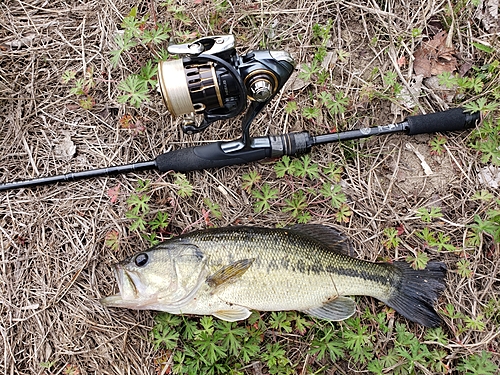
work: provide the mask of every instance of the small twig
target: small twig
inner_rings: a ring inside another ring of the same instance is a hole
[[[443,146],[447,151],[449,155],[453,161],[462,173],[467,179],[471,184],[475,184],[465,172],[461,166],[453,155],[450,150],[446,144],[443,145]]]
[[[410,143],[409,142],[405,144],[406,148],[414,152],[415,154],[421,162],[421,164],[425,174],[428,176],[432,175],[434,173],[426,161],[424,157],[417,149],[417,148]]]

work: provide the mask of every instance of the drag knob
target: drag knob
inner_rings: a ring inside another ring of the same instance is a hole
[[[250,86],[250,95],[255,101],[260,102],[265,102],[270,99],[273,94],[273,87],[271,83],[268,79],[262,78],[261,79],[257,79],[252,82]]]

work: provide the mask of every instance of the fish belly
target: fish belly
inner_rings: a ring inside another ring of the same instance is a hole
[[[311,276],[306,278],[299,274],[292,274],[269,272],[271,273],[249,272],[242,276],[240,280],[214,291],[214,295],[226,302],[256,310],[267,311],[298,310],[305,310],[315,306],[319,306],[338,295],[333,281],[319,275]]]

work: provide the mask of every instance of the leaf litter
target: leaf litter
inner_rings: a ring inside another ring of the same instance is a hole
[[[105,310],[97,300],[117,289],[109,265],[149,245],[140,234],[129,231],[126,199],[137,190],[137,179],[152,180],[151,212],[170,211],[170,230],[177,235],[186,228],[201,229],[206,225],[207,210],[202,209],[204,197],[220,206],[221,218],[207,217],[217,227],[233,224],[272,226],[291,223],[289,215],[281,211],[278,201],[267,214],[255,214],[251,195],[242,190],[241,176],[257,169],[262,181],[282,190],[283,196],[296,188],[287,178],[277,179],[271,162],[188,174],[185,178],[193,184],[193,193],[180,199],[173,177],[148,172],[0,193],[0,374],[60,374],[75,369],[82,374],[152,374],[158,353],[149,339],[155,313],[147,311]],[[238,120],[215,124],[200,136],[188,137],[179,131],[179,123],[168,115],[159,96],[151,95],[151,101],[137,110],[118,103],[118,83],[131,73],[137,73],[146,53],[141,45],[136,52],[124,54],[118,68],[111,68],[109,51],[114,48],[114,35],[127,14],[138,3],[130,0],[88,1],[0,1],[0,182],[4,182],[151,159],[172,147],[192,146],[208,140],[233,139],[239,135]],[[480,166],[477,155],[469,149],[465,132],[448,135],[447,150],[440,156],[432,156],[428,144],[431,136],[423,135],[409,139],[405,136],[378,137],[342,145],[330,145],[314,149],[311,158],[322,167],[334,163],[342,167],[342,185],[353,211],[348,224],[337,224],[328,205],[316,206],[313,221],[337,226],[352,238],[357,255],[365,259],[403,259],[417,249],[446,262],[451,270],[447,279],[450,286],[437,306],[442,311],[449,305],[475,320],[492,299],[498,301],[498,247],[485,236],[479,247],[471,248],[466,240],[475,216],[489,207],[469,199],[475,192],[489,186],[478,182],[475,166]],[[194,27],[187,26],[161,7],[150,9],[159,2],[144,4],[159,22],[169,21],[182,35],[235,33],[240,50],[263,48],[289,50],[299,64],[311,64],[316,46],[311,30],[314,23],[334,22],[331,31],[332,48],[344,51],[342,65],[323,60],[334,91],[343,93],[350,99],[348,111],[336,118],[324,113],[324,122],[308,120],[299,115],[324,88],[315,81],[298,81],[292,90],[283,90],[253,125],[255,135],[307,130],[316,135],[330,128],[351,129],[362,124],[369,126],[388,123],[413,112],[408,99],[400,116],[391,110],[392,93],[381,95],[381,75],[393,68],[385,52],[400,36],[405,43],[396,46],[396,57],[413,54],[408,30],[425,27],[427,15],[447,14],[446,9],[432,2],[424,10],[420,1],[371,2],[356,0],[350,2],[296,1],[262,1],[255,5],[233,0],[221,16],[208,19],[214,8],[212,2],[181,2]],[[443,329],[450,341],[439,349],[446,351],[445,365],[456,370],[457,361],[472,354],[489,353],[498,366],[498,325],[493,318],[484,318],[484,330],[468,329],[461,337],[454,336],[460,321],[446,316]],[[343,359],[319,363],[308,354],[309,339],[270,330],[264,339],[276,341],[294,353],[293,361],[301,366],[297,371],[351,372],[353,363]],[[416,208],[441,206],[444,218],[429,224],[430,229],[443,231],[460,250],[460,254],[437,252],[414,238],[423,227],[414,214]],[[427,75],[445,68],[456,72],[459,58],[442,37],[430,39],[414,49]],[[91,65],[95,70],[94,106],[90,111],[79,107],[68,86],[60,83],[63,71],[73,70],[81,76]],[[490,40],[469,4],[456,16],[455,30],[471,30],[474,39]],[[414,93],[421,107],[429,112],[447,108],[435,99],[433,87]],[[388,227],[399,228],[403,245],[388,252],[380,234]],[[492,16],[488,28],[495,31],[495,1],[483,1],[480,17]],[[144,118],[140,132],[120,128],[120,118]],[[63,140],[71,133],[64,158],[55,158],[53,140]],[[460,258],[470,261],[471,277],[461,277],[454,266]],[[452,37],[458,51],[467,51],[470,46],[469,33]],[[427,177],[415,152],[404,147],[408,141],[418,150],[434,173]],[[264,362],[258,361],[241,371],[247,374],[269,373]],[[399,60],[398,68],[413,88],[411,65]],[[292,93],[300,110],[287,114],[283,109]],[[360,300],[360,308],[383,313],[371,300]],[[377,344],[377,354],[391,348],[395,341],[385,339]],[[237,205],[218,190],[221,183]],[[376,331],[377,323],[363,320],[368,329]],[[408,326],[415,334],[424,335],[418,327]]]
[[[454,72],[457,68],[457,60],[455,56],[455,49],[447,43],[448,37],[448,33],[444,30],[434,35],[430,40],[422,42],[421,46],[414,52],[414,70],[416,75],[421,75],[425,78],[438,75],[444,72]]]
[[[481,24],[486,31],[498,32],[500,29],[499,6],[499,0],[481,0],[476,13],[476,18],[481,21]]]

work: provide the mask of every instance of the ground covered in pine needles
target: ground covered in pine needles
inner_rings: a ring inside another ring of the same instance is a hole
[[[436,112],[463,105],[479,105],[491,125],[481,134],[480,129],[437,135],[390,135],[315,147],[308,158],[266,162],[185,174],[146,172],[0,192],[0,372],[7,374],[140,374],[196,371],[192,357],[183,369],[180,354],[188,356],[189,339],[176,339],[175,345],[165,346],[152,333],[156,312],[106,309],[98,300],[118,290],[110,265],[159,240],[191,230],[230,225],[286,226],[299,222],[323,223],[343,231],[351,238],[357,257],[373,261],[407,260],[419,268],[429,260],[444,261],[448,265],[447,288],[436,307],[444,321],[434,336],[369,298],[358,298],[357,318],[361,318],[363,355],[348,340],[340,356],[320,356],[317,350],[326,323],[315,321],[301,329],[294,322],[289,330],[274,324],[277,316],[266,312],[258,315],[261,333],[258,350],[245,361],[243,355],[218,359],[215,367],[204,358],[199,371],[258,374],[277,373],[495,373],[499,362],[500,321],[498,147],[497,103],[500,99],[498,59],[498,1],[323,1],[319,0],[255,1],[244,0],[134,1],[125,0],[85,1],[6,0],[0,3],[0,183],[149,160],[166,151],[239,136],[239,118],[213,124],[207,131],[191,137],[181,132],[180,121],[169,114],[153,84],[136,104],[126,100],[122,82],[163,55],[169,42],[184,42],[206,35],[235,34],[239,54],[252,49],[276,49],[291,52],[297,63],[297,73],[251,126],[253,136],[307,130],[312,135],[401,122],[407,115]],[[417,339],[417,347],[400,352],[395,327],[402,327]],[[138,27],[130,49],[119,44],[129,27]],[[146,43],[143,32],[160,29],[168,36]],[[355,323],[328,324],[338,332],[352,332]],[[279,344],[282,362],[269,359]],[[135,26],[123,22],[126,17],[137,21]],[[238,327],[252,329],[244,321]]]

